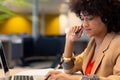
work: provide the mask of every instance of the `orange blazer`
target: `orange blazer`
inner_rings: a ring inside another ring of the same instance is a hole
[[[98,54],[92,69],[91,74],[95,74],[98,75],[99,79],[100,80],[120,80],[120,35],[116,34],[112,32],[113,33],[108,33],[105,37],[103,41],[97,54]],[[72,73],[80,70],[82,70],[84,74],[86,69],[86,68],[89,62],[94,54],[93,53],[95,46],[95,42],[93,37],[88,44],[87,48],[80,54],[79,55],[75,57],[74,66],[73,68],[69,70],[64,70],[68,73]]]

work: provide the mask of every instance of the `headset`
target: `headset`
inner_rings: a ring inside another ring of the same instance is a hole
[[[108,24],[110,20],[110,17],[106,16],[107,17],[103,16],[102,15],[101,19],[103,23]]]

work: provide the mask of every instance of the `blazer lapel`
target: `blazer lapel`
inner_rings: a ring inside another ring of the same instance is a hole
[[[99,52],[97,56],[97,58],[91,72],[91,74],[94,74],[97,70],[97,69],[100,65],[101,62],[105,55],[105,52],[108,48],[111,42],[115,35],[114,33],[109,33],[111,34],[107,34],[102,43],[98,52]]]
[[[91,74],[94,74],[98,67],[99,67],[100,63],[102,60],[104,56],[104,53],[100,52],[99,52],[97,56],[97,59],[96,59],[92,69]]]
[[[83,61],[83,63],[84,63],[82,67],[83,67],[83,72],[85,73],[86,68],[93,55],[94,47],[95,49],[95,44],[94,40],[91,40],[91,41],[88,45],[86,53],[85,57],[86,56]]]

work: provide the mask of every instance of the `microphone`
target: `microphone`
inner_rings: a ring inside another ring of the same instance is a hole
[[[81,25],[81,29],[79,29],[79,30],[75,32],[75,36],[76,35],[82,30],[83,26],[84,25]]]

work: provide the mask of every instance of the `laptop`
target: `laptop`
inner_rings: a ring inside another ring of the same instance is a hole
[[[44,80],[44,75],[50,70],[52,69],[34,69],[36,70],[33,69],[25,71],[23,71],[11,76],[10,73],[10,72],[6,58],[5,53],[2,42],[0,42],[0,57],[2,68],[4,72],[5,76],[5,78],[1,79],[0,80]]]

